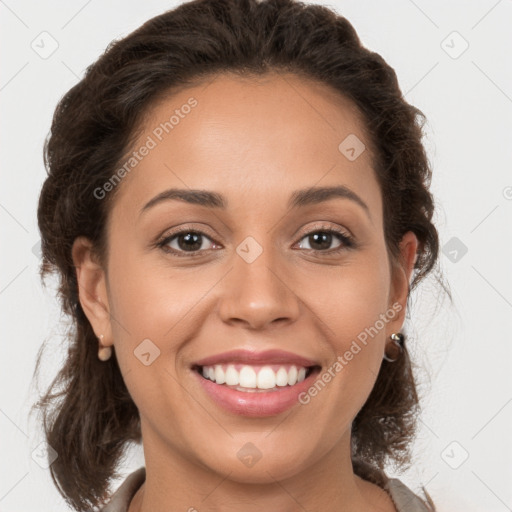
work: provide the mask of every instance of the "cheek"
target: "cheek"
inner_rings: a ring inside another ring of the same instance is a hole
[[[121,371],[132,396],[138,405],[148,400],[137,401],[140,395],[149,383],[154,387],[162,377],[157,370],[161,368],[164,359],[169,363],[168,357],[162,357],[178,349],[171,344],[164,345],[162,339],[175,340],[173,328],[184,314],[182,310],[186,308],[186,302],[180,300],[182,292],[173,280],[171,285],[170,279],[161,272],[144,264],[144,258],[132,248],[120,251],[119,247],[128,248],[118,239],[112,245],[109,264],[109,301],[112,320],[111,324],[116,354]]]
[[[109,276],[111,299],[112,327],[116,354],[124,381],[143,418],[154,418],[157,411],[158,423],[164,425],[176,434],[178,426],[173,420],[185,402],[181,387],[173,376],[175,374],[176,354],[189,335],[187,331],[188,319],[194,315],[190,313],[201,290],[195,290],[192,274],[187,279],[176,277],[170,273],[144,264],[141,257],[133,256],[119,257],[112,251]]]
[[[355,337],[366,328],[370,327],[379,319],[379,315],[386,312],[388,308],[389,282],[389,273],[386,264],[375,264],[376,258],[371,256],[360,257],[356,256],[353,261],[345,266],[340,266],[319,279],[317,275],[316,284],[311,299],[317,313],[331,330],[331,334],[344,343],[351,337]]]
[[[173,272],[161,265],[159,267],[147,262],[148,258],[134,251],[126,251],[126,255],[122,257],[112,252],[111,266],[112,270],[109,276],[112,299],[112,315],[125,329],[124,336],[127,330],[133,339],[152,338],[159,340],[165,338],[176,322],[190,311],[197,300],[198,295],[204,287],[204,282],[198,282],[193,272],[187,272],[181,273]]]
[[[387,330],[387,324],[394,316],[394,310],[389,314],[390,307],[388,301],[390,279],[386,255],[381,252],[372,254],[368,253],[354,258],[353,263],[339,268],[321,281],[321,287],[317,287],[313,300],[315,314],[319,316],[324,326],[324,332],[333,353],[333,360],[338,360],[343,368],[337,372],[332,369],[332,373],[343,377],[335,379],[343,396],[351,396],[362,404],[372,388],[380,368]]]

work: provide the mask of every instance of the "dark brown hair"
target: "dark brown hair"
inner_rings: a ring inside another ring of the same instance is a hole
[[[139,413],[127,390],[114,355],[106,363],[97,359],[98,341],[80,305],[71,249],[75,238],[83,234],[93,242],[101,262],[106,263],[106,221],[115,196],[115,190],[99,201],[92,192],[108,180],[130,149],[144,115],[159,97],[225,72],[254,77],[269,72],[289,72],[326,84],[354,103],[362,114],[374,155],[374,169],[382,191],[385,239],[390,260],[399,264],[399,242],[406,231],[414,231],[420,243],[411,290],[435,268],[438,257],[438,233],[432,222],[434,204],[429,189],[432,172],[422,143],[424,114],[404,100],[394,71],[380,55],[363,47],[351,23],[326,7],[289,0],[192,0],[150,20],[126,37],[110,44],[103,55],[87,69],[84,78],[67,92],[57,105],[43,153],[48,174],[39,198],[38,215],[42,251],[41,280],[54,271],[60,277],[58,293],[62,308],[72,321],[67,337],[68,345],[67,359],[48,389],[34,407],[42,411],[46,440],[59,455],[51,466],[51,476],[61,495],[78,512],[105,503],[111,479],[121,477],[117,470],[129,442],[141,442]],[[406,343],[402,357],[394,363],[384,361],[370,396],[352,424],[352,456],[356,473],[361,470],[357,460],[381,469],[390,461],[401,467],[411,462],[408,447],[414,435],[419,401]],[[437,279],[449,294],[439,274]],[[35,366],[38,372],[41,349]]]

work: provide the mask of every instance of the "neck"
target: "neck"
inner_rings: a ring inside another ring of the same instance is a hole
[[[396,512],[388,494],[378,486],[360,478],[354,474],[350,457],[350,438],[348,434],[331,452],[322,455],[305,469],[280,478],[281,470],[285,467],[289,472],[290,465],[268,467],[251,481],[244,481],[234,470],[225,474],[214,472],[199,461],[195,461],[169,446],[164,449],[156,442],[157,438],[145,438],[144,449],[146,464],[146,480],[131,501],[128,512],[153,512],[157,510],[199,512],[238,512],[242,507],[245,512],[258,512],[262,510],[278,510],[282,512],[294,512],[306,510],[321,510],[325,512],[346,512],[358,510],[369,512]]]

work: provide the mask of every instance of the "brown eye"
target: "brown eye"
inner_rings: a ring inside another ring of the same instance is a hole
[[[204,240],[212,240],[203,233],[199,231],[186,230],[182,230],[167,237],[158,244],[164,251],[175,254],[178,256],[193,256],[200,255],[200,251],[208,250],[209,248],[205,247]],[[184,253],[191,253],[189,254],[182,254]]]
[[[306,244],[310,246],[303,247],[305,246],[301,242],[301,248],[315,251],[332,253],[336,253],[342,250],[353,246],[352,239],[347,235],[336,230],[330,229],[323,229],[317,230],[308,233],[300,240],[306,240]],[[338,240],[338,245],[331,249],[331,245]]]

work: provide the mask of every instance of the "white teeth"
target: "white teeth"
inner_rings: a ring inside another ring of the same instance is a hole
[[[226,378],[223,370],[221,366],[216,364],[215,369],[215,378],[213,379],[217,384],[221,384],[225,383]]]
[[[276,387],[276,374],[270,367],[266,366],[261,368],[258,374],[257,379],[257,387],[260,389],[270,389]]]
[[[252,367],[248,366],[243,366],[239,373],[240,386],[250,388],[257,388],[257,380],[256,373]]]
[[[276,375],[276,382],[277,386],[284,386],[288,385],[288,373],[285,368],[281,367],[278,371]]]
[[[277,372],[269,365],[261,367],[258,372],[251,365],[243,365],[238,372],[234,364],[207,366],[202,367],[202,375],[206,378],[218,384],[225,384],[231,386],[239,386],[250,389],[270,389],[278,387],[291,386],[303,381],[305,378],[307,370],[305,367],[297,367],[294,365],[288,367],[280,366]]]
[[[225,376],[225,383],[228,385],[239,385],[239,374],[237,370],[231,365],[229,365],[226,371]]]
[[[292,366],[289,371],[288,374],[288,383],[289,385],[293,385],[297,382],[297,378],[298,374],[297,369],[295,366]]]

